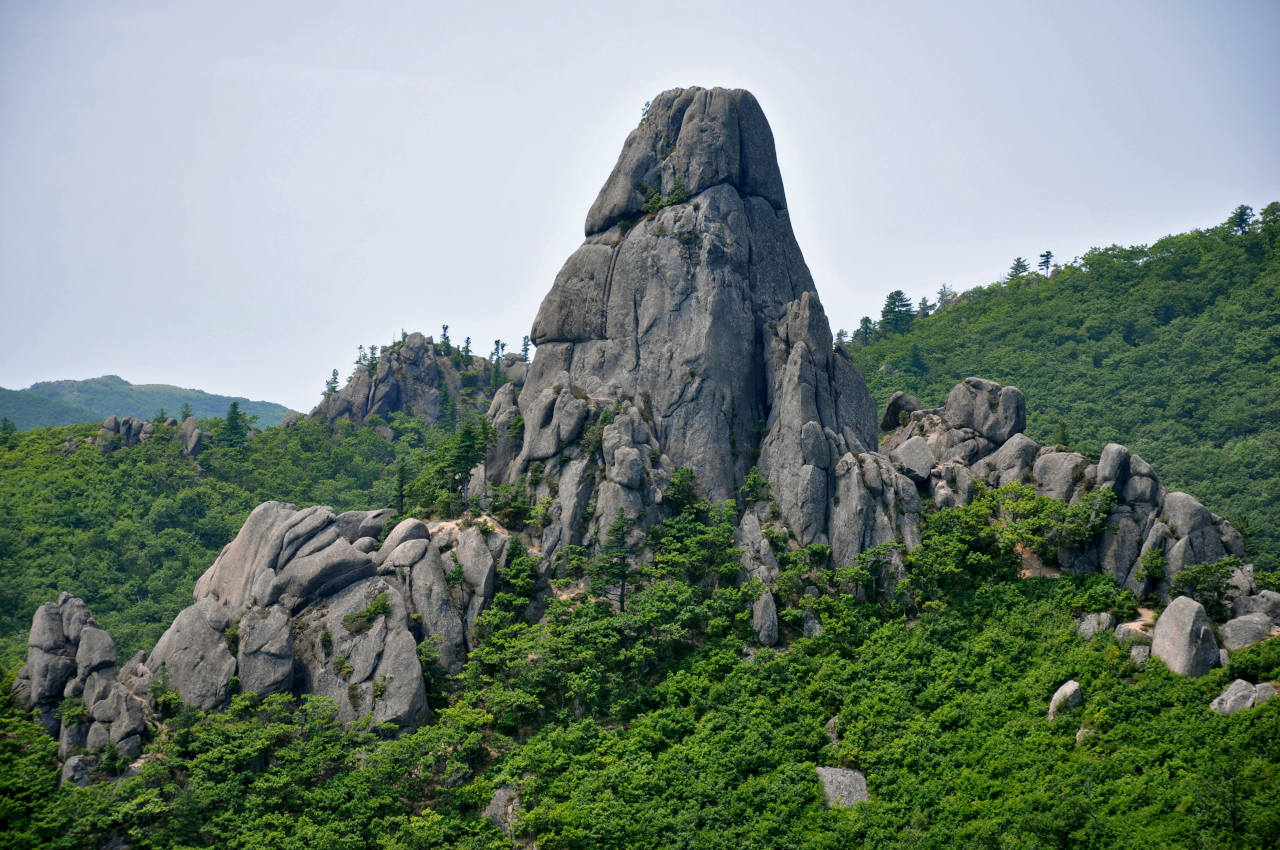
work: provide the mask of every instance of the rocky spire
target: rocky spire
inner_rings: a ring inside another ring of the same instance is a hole
[[[841,460],[875,448],[877,414],[862,378],[844,351],[833,349],[831,331],[789,221],[770,128],[754,96],[743,90],[689,88],[659,94],[633,133],[586,219],[587,239],[564,265],[539,310],[531,335],[538,348],[518,404],[524,438],[509,441],[492,454],[485,472],[491,481],[514,481],[532,471],[540,494],[555,500],[543,541],[544,556],[567,543],[594,542],[621,509],[630,517],[654,520],[670,475],[682,466],[695,469],[701,491],[712,500],[733,498],[753,465],[767,478],[781,518],[801,543],[829,542],[828,523],[838,499]],[[514,391],[500,394],[490,410],[496,425],[516,421]]]

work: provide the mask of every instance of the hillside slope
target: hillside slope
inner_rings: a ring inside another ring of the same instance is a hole
[[[233,401],[239,402],[241,410],[248,416],[257,416],[259,426],[277,425],[288,411],[287,407],[275,403],[213,394],[200,390],[161,384],[134,385],[114,374],[91,379],[39,382],[24,390],[5,390],[0,393],[0,413],[13,421],[22,430],[35,427],[80,424],[103,420],[112,415],[151,419],[162,409],[172,416],[177,416],[184,404],[190,405],[191,414],[199,418],[223,416]]]
[[[1280,204],[1270,204],[1247,229],[1224,225],[1164,238],[1149,246],[1096,248],[1047,277],[1033,273],[961,294],[955,303],[927,317],[915,319],[906,333],[881,335],[865,346],[855,341],[848,348],[880,405],[897,389],[915,394],[925,407],[939,405],[956,381],[975,374],[1020,387],[1027,396],[1028,435],[1043,442],[1062,442],[1094,456],[1109,440],[1125,444],[1155,464],[1169,487],[1193,492],[1212,510],[1229,518],[1249,539],[1249,555],[1260,568],[1280,568],[1280,533],[1272,520],[1280,482]]]

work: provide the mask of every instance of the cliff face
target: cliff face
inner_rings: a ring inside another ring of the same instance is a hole
[[[662,492],[675,469],[692,467],[704,494],[714,500],[733,498],[752,466],[759,466],[785,522],[802,544],[831,541],[828,526],[842,489],[840,464],[875,447],[876,414],[862,378],[844,353],[833,351],[831,330],[790,225],[769,126],[752,94],[739,90],[689,88],[660,94],[625,143],[621,156],[587,216],[585,242],[564,264],[534,321],[532,339],[539,346],[518,402],[508,394],[497,397],[490,412],[496,423],[513,420],[516,407],[524,424],[523,441],[491,455],[485,471],[491,481],[515,481],[533,469],[540,494],[554,497],[553,519],[542,539],[544,556],[567,543],[594,542],[620,509],[632,519],[660,517]]]

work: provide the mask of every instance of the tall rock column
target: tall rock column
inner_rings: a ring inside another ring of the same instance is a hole
[[[596,543],[620,510],[643,525],[660,519],[662,494],[674,470],[692,467],[704,495],[714,500],[733,498],[753,465],[768,479],[780,519],[800,543],[830,542],[840,463],[861,467],[855,457],[876,447],[876,412],[863,380],[845,353],[833,349],[830,327],[791,228],[771,130],[753,95],[741,90],[688,88],[665,92],[653,100],[645,118],[626,140],[622,154],[587,216],[585,242],[566,262],[541,306],[530,335],[538,348],[518,402],[500,395],[489,412],[494,421],[511,422],[516,404],[525,429],[519,453],[495,452],[485,473],[492,482],[514,482],[526,475],[537,496],[554,500],[542,542],[545,557],[566,543]],[[850,559],[868,536],[842,533],[840,558]]]

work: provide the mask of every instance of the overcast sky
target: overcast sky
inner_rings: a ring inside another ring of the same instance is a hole
[[[1150,243],[1164,235],[1219,223],[1241,202],[1259,208],[1280,197],[1280,8],[1276,0],[1199,2],[754,2],[536,3],[119,2],[0,0],[0,386],[17,389],[42,380],[117,374],[135,383],[172,383],[311,409],[332,367],[348,375],[359,344],[390,343],[403,329],[437,333],[441,324],[485,354],[498,336],[516,349],[562,262],[582,241],[584,216],[648,99],[664,89],[687,85],[742,87],[754,92],[772,124],[795,230],[834,329],[877,314],[890,289],[932,298],[943,281],[960,290],[997,280],[1017,254],[1031,259],[1048,248],[1065,260],[1098,245]]]

